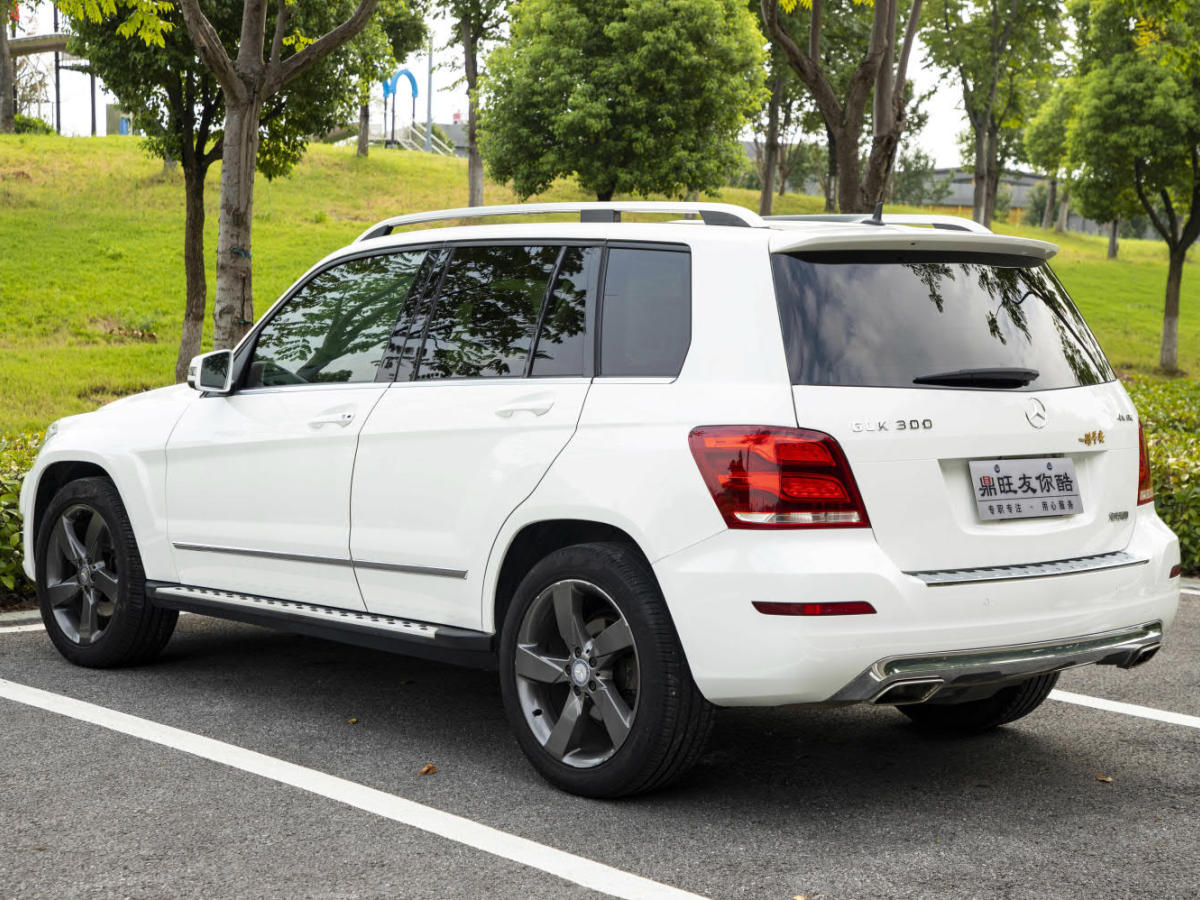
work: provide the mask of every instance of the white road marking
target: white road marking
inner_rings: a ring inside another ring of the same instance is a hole
[[[340,802],[550,874],[610,896],[632,900],[705,900],[697,895],[563,851],[392,794],[247,749],[83,701],[0,679],[0,697],[98,726],[228,766]]]
[[[1171,712],[1148,707],[1058,690],[1054,690],[1049,695],[1050,699],[1116,713],[1194,728],[1200,729],[1200,717]]]
[[[1181,594],[1192,597],[1200,598],[1200,590],[1187,589],[1181,589]]]
[[[0,627],[0,634],[29,632],[40,631],[44,630],[44,625],[40,623],[29,624],[4,627]]]

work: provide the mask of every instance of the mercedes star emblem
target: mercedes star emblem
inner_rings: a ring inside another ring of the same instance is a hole
[[[1045,426],[1047,418],[1046,409],[1042,401],[1036,398],[1032,398],[1029,403],[1025,414],[1028,421],[1034,428],[1040,429]]]

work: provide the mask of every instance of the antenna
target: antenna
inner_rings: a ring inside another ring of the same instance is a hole
[[[879,201],[876,205],[872,218],[863,221],[863,224],[869,224],[878,226],[882,226],[884,223],[882,218],[883,208],[883,202]]]

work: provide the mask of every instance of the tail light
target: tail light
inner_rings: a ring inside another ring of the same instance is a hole
[[[739,529],[869,527],[868,517],[849,465],[837,441],[828,434],[812,430],[750,426],[704,426],[693,429],[689,436],[690,447],[705,483],[728,527]]]
[[[1139,421],[1139,475],[1137,504],[1140,505],[1153,502],[1154,498],[1154,492],[1151,475],[1150,462],[1147,444],[1145,439],[1144,430]]]

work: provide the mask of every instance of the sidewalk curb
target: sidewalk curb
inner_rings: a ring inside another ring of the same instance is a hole
[[[18,611],[0,614],[0,627],[4,627],[41,622],[41,613],[37,610],[21,610]]]

